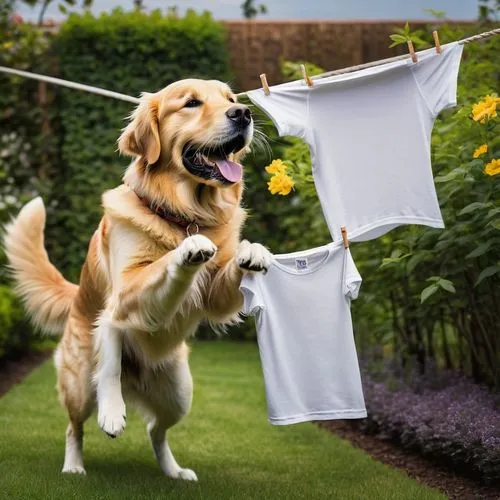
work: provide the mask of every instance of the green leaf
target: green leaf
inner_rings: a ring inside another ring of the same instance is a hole
[[[493,240],[489,240],[476,247],[473,251],[468,254],[465,258],[468,259],[476,258],[483,255],[487,252],[494,242]]]
[[[493,265],[495,266],[490,266],[484,269],[479,275],[476,281],[474,286],[477,287],[481,282],[487,278],[492,276],[500,272],[500,266],[498,265]]]
[[[457,214],[460,215],[464,215],[468,214],[477,210],[488,208],[492,206],[492,203],[476,202],[474,202],[468,205]]]
[[[379,268],[381,269],[393,264],[398,264],[408,258],[412,255],[411,253],[400,255],[401,251],[397,250],[392,253],[396,253],[396,257],[391,256],[390,258],[383,258],[382,263]]]
[[[437,283],[441,288],[451,293],[456,293],[456,291],[455,287],[451,281],[444,279],[440,279]]]
[[[491,221],[488,225],[490,225],[495,228],[495,229],[500,230],[500,219],[495,220]]]
[[[456,179],[457,177],[465,175],[466,171],[463,167],[458,167],[453,170],[447,174],[435,177],[435,183],[441,183],[450,181]]]
[[[58,7],[59,11],[64,14],[67,14],[68,10],[67,9],[63,4],[59,4]]]
[[[437,282],[442,279],[441,277],[437,276],[434,276],[427,278],[426,281],[435,282]]]
[[[390,34],[390,39],[394,41],[395,42],[401,43],[405,43],[407,39],[406,38],[405,36],[397,34],[392,34],[391,36]]]
[[[424,289],[421,294],[421,303],[424,303],[427,299],[433,295],[439,290],[439,286],[436,284],[432,284]]]

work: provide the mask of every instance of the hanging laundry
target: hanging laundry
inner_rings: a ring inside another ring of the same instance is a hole
[[[242,281],[240,289],[244,297],[244,313],[256,317],[257,335],[264,376],[269,419],[273,425],[284,425],[313,420],[360,418],[366,417],[366,412],[354,339],[350,311],[350,301],[358,296],[361,280],[349,250],[336,242],[325,246],[302,252],[274,256],[273,262],[267,274],[246,275]]]
[[[352,241],[363,241],[375,238],[402,224],[420,224],[440,228],[444,227],[434,186],[430,157],[430,140],[434,121],[440,110],[456,105],[456,82],[463,46],[455,42],[442,46],[442,54],[437,54],[434,48],[418,53],[418,63],[413,63],[410,58],[351,73],[316,79],[311,89],[302,80],[271,87],[267,96],[262,88],[247,92],[248,97],[272,118],[281,136],[290,135],[304,139],[310,148],[315,184],[330,231],[335,241],[339,238],[341,225],[347,225]]]

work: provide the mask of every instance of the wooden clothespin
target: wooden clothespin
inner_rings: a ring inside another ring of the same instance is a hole
[[[345,226],[342,226],[341,229],[342,237],[344,245],[344,248],[347,249],[349,248],[349,242],[347,232],[347,230]]]
[[[266,96],[270,95],[270,90],[268,85],[267,78],[265,73],[264,73],[260,75],[260,78],[264,92]]]
[[[436,52],[437,54],[441,54],[442,53],[442,49],[440,43],[438,33],[437,31],[433,31],[433,35],[435,46]]]
[[[408,47],[413,63],[417,63],[418,61],[418,59],[414,49],[413,42],[410,40],[408,40],[407,43]]]
[[[303,77],[306,84],[309,88],[312,88],[314,85],[313,81],[308,75],[304,64],[301,64],[300,66]]]

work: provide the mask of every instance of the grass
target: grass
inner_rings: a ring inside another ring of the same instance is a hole
[[[60,474],[63,459],[66,418],[57,401],[54,369],[50,360],[0,400],[0,497],[14,499],[165,499],[346,499],[443,499],[442,494],[421,485],[401,472],[373,460],[362,451],[310,423],[281,427],[271,426],[267,421],[263,384],[257,347],[252,343],[200,342],[193,345],[191,361],[195,385],[194,405],[191,415],[170,431],[171,446],[180,464],[197,472],[200,483],[187,483],[171,480],[163,476],[153,457],[140,416],[130,410],[126,430],[123,436],[115,440],[108,438],[97,427],[94,415],[86,425],[85,446],[85,461],[87,476],[69,476]]]

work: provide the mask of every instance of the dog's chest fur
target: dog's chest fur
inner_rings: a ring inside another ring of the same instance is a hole
[[[181,227],[165,221],[141,204],[129,190],[122,186],[104,194],[103,201],[105,215],[96,234],[98,240],[96,260],[108,285],[101,288],[106,295],[104,303],[112,299],[113,279],[113,265],[117,268],[153,263],[177,248],[188,235]],[[208,296],[211,292],[212,281],[217,271],[226,265],[235,255],[239,241],[240,229],[245,217],[245,212],[237,205],[228,223],[208,228],[202,228],[200,232],[217,246],[216,256],[198,272],[175,315],[149,328],[127,327],[128,343],[134,358],[140,359],[145,356],[151,361],[160,360],[195,332],[201,320],[209,316],[209,303]]]

